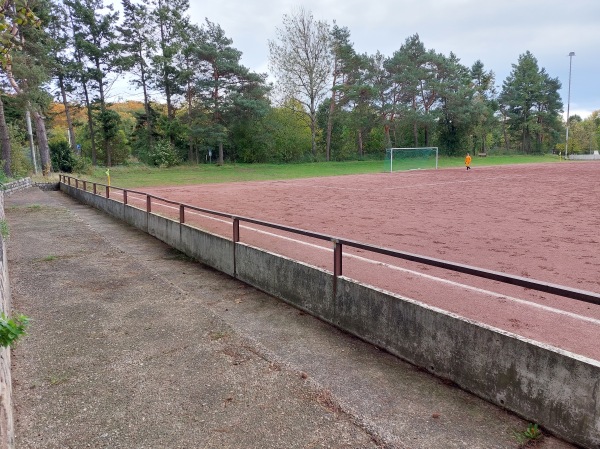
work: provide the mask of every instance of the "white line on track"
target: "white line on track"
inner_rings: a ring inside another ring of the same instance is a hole
[[[378,188],[377,191],[388,190],[401,190],[427,187],[444,186],[442,185],[469,183],[476,182],[478,183],[502,179],[526,178],[528,176],[522,175],[507,175],[505,176],[499,176],[480,179],[482,178],[472,179],[456,180],[425,183],[419,183],[399,186]],[[295,185],[309,188],[309,187],[321,189],[344,190],[373,192],[369,189],[345,187],[328,186],[316,183],[309,184],[297,183]],[[293,185],[295,184],[289,183],[287,185]]]
[[[381,266],[413,275],[437,282],[468,290],[493,297],[497,299],[502,299],[506,300],[534,308],[588,322],[596,325],[600,325],[600,320],[555,308],[509,296],[449,280],[433,276],[423,273],[355,255],[346,253],[343,257],[352,258],[364,262]],[[265,231],[248,226],[240,225],[241,228],[259,233],[265,235],[278,238],[317,249],[332,252],[334,249]],[[194,211],[187,212],[208,219],[224,223],[230,225],[229,221]],[[180,208],[161,203],[152,203],[160,206],[178,210]]]

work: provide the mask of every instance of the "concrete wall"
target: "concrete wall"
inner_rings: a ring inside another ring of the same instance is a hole
[[[12,391],[11,366],[11,355],[10,348],[0,348],[0,449],[10,449],[15,448]],[[0,234],[0,312],[3,312],[10,316],[12,314],[10,296],[10,289],[8,271],[6,240]],[[8,183],[3,184],[0,193],[0,220],[5,220],[4,207],[4,196],[29,187],[33,185],[30,178],[25,178]]]
[[[11,369],[11,355],[10,348],[0,348],[0,449],[10,449],[14,448],[14,430],[13,411]],[[10,289],[9,283],[6,244],[4,238],[0,234],[0,311],[10,316],[11,312]],[[4,207],[4,194],[0,192],[0,220],[5,220]],[[24,182],[21,186],[27,186]]]
[[[32,186],[32,182],[30,178],[27,177],[14,181],[8,183],[2,184],[2,189],[5,195],[9,195],[14,192]]]
[[[331,272],[314,267],[240,243],[234,244],[230,240],[154,215],[143,217],[146,213],[101,197],[61,184],[62,190],[84,202],[119,217],[164,241],[190,256],[285,301],[437,375],[452,381],[464,389],[509,410],[567,440],[591,449],[600,449],[600,362],[582,357],[511,334],[355,281],[344,277],[335,279]]]

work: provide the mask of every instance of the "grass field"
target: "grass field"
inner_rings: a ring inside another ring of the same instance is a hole
[[[111,185],[125,188],[157,186],[223,183],[241,181],[251,181],[285,179],[319,177],[356,174],[377,173],[382,172],[384,168],[384,162],[380,160],[370,161],[326,162],[291,164],[226,164],[222,166],[204,164],[196,165],[185,165],[168,168],[157,168],[139,164],[124,166],[110,167]],[[544,162],[559,162],[558,156],[549,155],[539,156],[514,155],[510,156],[489,156],[484,158],[475,156],[471,167],[497,165],[537,163]],[[96,167],[91,175],[80,176],[74,173],[74,176],[91,181],[105,184],[107,180],[105,167]],[[449,158],[442,156],[439,160],[439,169],[464,166],[464,157]]]

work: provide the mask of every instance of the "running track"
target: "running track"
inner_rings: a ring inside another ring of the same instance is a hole
[[[565,162],[558,164],[541,164],[475,168],[467,172],[463,168],[289,180],[167,187],[141,190],[174,201],[349,239],[600,293],[600,162]],[[360,281],[495,327],[600,361],[600,306],[585,303],[361,251],[353,251],[346,247],[344,251],[344,275]],[[333,249],[329,243],[248,224],[241,224],[241,241],[332,271]],[[185,211],[187,223],[230,238],[232,233],[231,220]],[[178,209],[155,200],[152,211],[178,217]],[[134,206],[144,207],[141,199],[130,193],[127,201]]]

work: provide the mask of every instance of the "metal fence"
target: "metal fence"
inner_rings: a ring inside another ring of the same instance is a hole
[[[343,274],[342,254],[344,245],[350,247],[409,261],[504,283],[589,303],[600,305],[600,294],[592,292],[568,287],[472,266],[455,263],[444,260],[377,246],[360,242],[255,219],[203,208],[174,201],[144,192],[105,185],[99,183],[91,182],[65,175],[60,175],[60,181],[67,185],[86,191],[91,187],[91,193],[118,201],[115,197],[119,197],[124,205],[130,205],[131,194],[144,198],[145,210],[148,214],[152,213],[152,200],[176,206],[179,210],[178,222],[183,225],[186,221],[186,210],[200,212],[215,216],[228,218],[232,220],[232,240],[235,244],[240,241],[240,222],[250,223],[295,234],[331,242],[334,249],[333,265],[334,283],[334,294],[337,284],[336,279]]]

